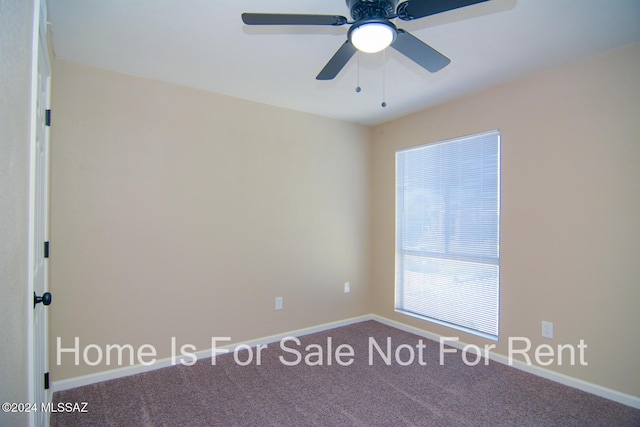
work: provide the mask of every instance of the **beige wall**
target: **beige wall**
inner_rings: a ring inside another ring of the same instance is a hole
[[[28,291],[28,212],[29,190],[29,150],[30,144],[32,39],[33,27],[33,2],[0,0],[0,197],[0,402],[29,402],[27,385],[28,377],[27,335],[28,331],[27,312],[30,302]],[[0,411],[0,425],[27,425],[28,419],[26,414],[8,414]]]
[[[501,288],[500,339],[496,352],[507,356],[508,337],[530,337],[534,348],[540,344],[578,344],[582,338],[588,346],[585,353],[588,366],[548,366],[553,370],[606,387],[640,397],[640,333],[640,174],[640,44],[579,63],[489,90],[376,127],[373,131],[372,208],[373,243],[372,272],[374,291],[374,313],[445,336],[459,336],[461,341],[482,345],[490,342],[394,312],[394,153],[398,149],[499,128],[502,136]],[[555,340],[541,339],[541,320],[552,321],[555,326]]]
[[[171,336],[202,351],[210,349],[211,337],[231,337],[235,343],[369,313],[369,196],[370,129],[361,126],[56,60],[54,64],[52,148],[51,287],[56,299],[51,314],[51,370],[54,381],[117,367],[74,365],[73,354],[64,354],[61,366],[56,366],[56,337],[62,337],[62,348],[73,347],[74,337],[79,337],[81,351],[87,344],[155,345],[159,358],[170,357]],[[284,297],[284,311],[273,310],[276,296]],[[351,294],[343,294],[343,282],[351,281]]]

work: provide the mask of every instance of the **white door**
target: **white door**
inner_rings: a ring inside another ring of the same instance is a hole
[[[29,345],[30,367],[30,403],[35,405],[35,411],[30,411],[30,426],[49,426],[49,413],[41,409],[52,399],[48,384],[48,342],[47,307],[51,300],[48,290],[48,268],[45,253],[45,244],[48,232],[48,196],[49,154],[49,98],[51,74],[46,41],[46,11],[43,2],[35,1],[39,27],[33,49],[37,51],[37,59],[34,74],[32,105],[32,128],[30,170],[30,246],[29,278],[33,288],[29,291],[29,305],[31,324]]]

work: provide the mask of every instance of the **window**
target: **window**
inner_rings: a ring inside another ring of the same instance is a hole
[[[496,340],[498,336],[499,300],[500,152],[500,135],[498,131],[485,133],[398,151],[396,157],[396,311]]]

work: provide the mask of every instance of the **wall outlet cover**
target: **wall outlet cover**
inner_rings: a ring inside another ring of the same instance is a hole
[[[543,337],[552,339],[554,337],[553,324],[552,322],[542,321],[542,335]]]

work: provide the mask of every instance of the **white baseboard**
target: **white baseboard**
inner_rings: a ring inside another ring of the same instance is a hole
[[[490,360],[578,389],[629,406],[640,409],[640,398],[549,370],[542,367],[525,363],[519,360],[512,360],[511,364],[506,356],[493,353],[489,353]],[[320,332],[369,320],[374,320],[381,323],[440,343],[441,336],[406,324],[373,314],[356,317],[296,330],[260,338],[246,342],[228,345],[219,348],[220,351],[231,352],[239,345],[246,345],[252,347],[274,343],[291,336],[298,337]],[[167,358],[156,361],[153,365],[148,366],[140,365],[129,366],[68,379],[52,382],[52,392],[57,392],[70,389],[172,366],[176,363],[173,359]],[[458,341],[447,341],[447,345],[461,350],[468,344]],[[198,359],[211,358],[211,349],[194,353]]]
[[[51,387],[54,393],[57,392],[101,382],[129,376],[172,366],[176,364],[176,361],[169,357],[168,358],[157,360],[151,365],[137,365],[127,366],[100,372],[52,382]],[[252,347],[278,342],[284,338],[292,336],[298,337],[328,330],[373,319],[373,315],[364,315],[358,317],[332,322],[279,334],[260,338],[246,342],[233,344],[219,347],[219,352],[233,352],[236,346],[241,345],[245,345]],[[194,353],[198,360],[202,359],[211,358],[211,349]]]
[[[536,365],[528,364],[522,361],[514,359],[510,361],[508,357],[493,353],[489,353],[489,359],[494,361],[553,381],[561,384],[576,388],[595,395],[638,409],[640,409],[640,397],[627,394],[550,370]],[[371,319],[383,324],[438,342],[440,342],[441,336],[387,318],[372,314]],[[446,344],[461,350],[468,344],[458,341],[447,341]],[[473,346],[467,349],[473,352]]]

